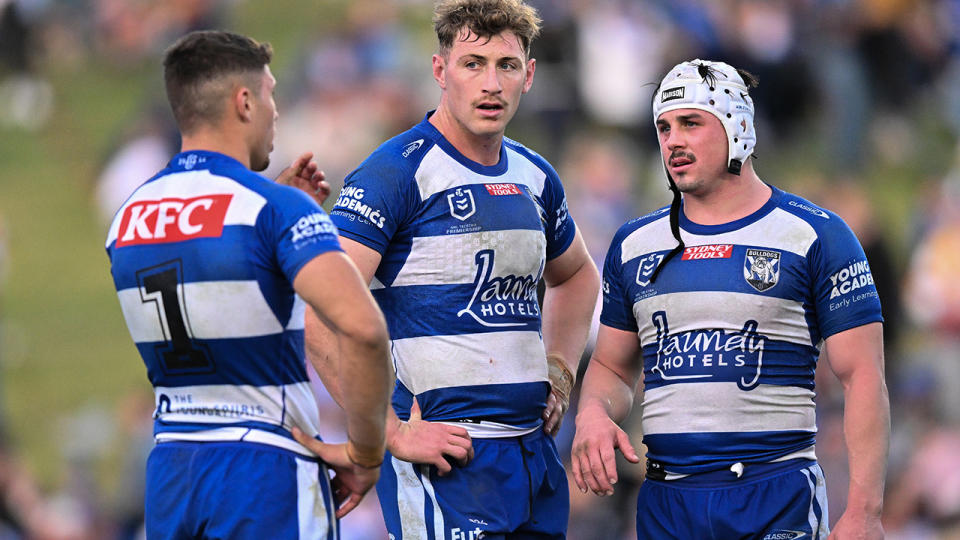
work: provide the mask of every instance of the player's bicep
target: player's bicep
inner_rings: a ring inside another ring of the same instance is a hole
[[[593,265],[580,232],[576,231],[575,236],[569,248],[556,258],[547,261],[544,274],[544,279],[548,287],[556,286],[564,282],[575,274],[586,265]]]
[[[882,323],[875,322],[842,331],[828,337],[824,343],[825,356],[832,370],[845,386],[856,376],[863,373],[883,373],[884,358],[883,353]]]
[[[374,249],[364,244],[346,237],[341,237],[340,242],[341,246],[355,265],[364,281],[365,284],[370,284],[382,259],[381,253]]]
[[[590,362],[599,364],[613,372],[631,388],[635,388],[642,369],[641,347],[639,339],[636,333],[601,324],[598,331],[597,341]]]

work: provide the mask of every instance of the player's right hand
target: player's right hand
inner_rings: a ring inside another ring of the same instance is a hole
[[[422,420],[420,406],[414,397],[408,422],[398,421],[396,425],[387,427],[387,448],[393,456],[401,460],[418,464],[429,464],[435,466],[442,477],[452,470],[451,461],[461,466],[466,465],[475,456],[471,438],[465,428]]]
[[[331,481],[331,486],[337,506],[336,517],[340,520],[359,504],[363,497],[377,482],[380,472],[380,466],[369,468],[354,464],[350,459],[346,443],[336,444],[328,444],[308,436],[297,427],[293,427],[292,434],[297,441],[314,453],[328,465],[335,473]]]
[[[620,449],[626,459],[633,463],[639,463],[639,458],[626,433],[616,425],[602,409],[595,407],[580,411],[575,419],[576,429],[571,452],[571,467],[575,482],[581,492],[586,493],[588,487],[597,495],[613,495],[613,486],[618,480],[616,466],[615,449]]]

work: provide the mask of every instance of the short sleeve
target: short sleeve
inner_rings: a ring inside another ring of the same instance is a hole
[[[412,194],[406,188],[409,180],[404,172],[395,168],[366,162],[348,176],[331,212],[331,217],[342,236],[354,240],[383,254],[397,231],[406,221],[406,209],[410,208]]]
[[[614,239],[607,253],[603,268],[602,293],[603,303],[599,322],[607,326],[625,331],[638,332],[638,326],[632,310],[632,303],[628,302],[627,291],[629,283],[624,280],[624,266],[621,260],[621,235],[618,234]]]
[[[576,226],[568,211],[568,207],[563,186],[555,172],[551,168],[546,176],[543,194],[544,209],[547,214],[545,230],[547,243],[546,256],[549,261],[564,253],[572,242],[576,232]]]
[[[881,306],[870,268],[862,247],[855,235],[839,217],[831,215],[830,223],[821,230],[808,255],[818,325],[821,335],[825,338],[848,329],[874,322],[882,321]]]
[[[258,220],[257,225],[260,235],[268,244],[268,252],[272,247],[280,268],[291,284],[302,267],[316,256],[332,251],[341,251],[336,227],[325,212],[305,194],[298,190],[284,186],[278,186],[276,192],[271,195],[269,205]]]

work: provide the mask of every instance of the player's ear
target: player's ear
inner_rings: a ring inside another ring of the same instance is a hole
[[[433,75],[438,84],[441,89],[445,89],[446,59],[441,54],[434,54],[432,58],[432,63]]]
[[[525,80],[523,89],[522,93],[527,93],[531,88],[534,77],[535,70],[536,66],[536,60],[532,58],[527,61],[526,65],[525,74]]]
[[[252,120],[253,109],[255,106],[253,93],[246,85],[237,85],[233,88],[231,103],[235,113],[240,120],[244,122],[248,122]]]

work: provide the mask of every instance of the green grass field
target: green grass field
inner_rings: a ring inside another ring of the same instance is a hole
[[[94,58],[80,68],[59,67],[51,61],[44,74],[54,86],[56,109],[50,122],[38,134],[0,128],[0,210],[8,236],[10,272],[0,296],[3,330],[0,354],[3,390],[1,399],[15,446],[44,486],[57,486],[63,474],[63,449],[70,446],[63,420],[83,410],[103,410],[112,415],[120,398],[135,389],[149,389],[144,368],[126,331],[109,274],[109,264],[103,245],[107,226],[99,221],[91,201],[92,186],[105,158],[148,98],[163,94],[159,59],[149,59],[137,65],[118,67]],[[279,73],[294,60],[297,44],[336,20],[328,14],[339,12],[342,2],[318,3],[300,0],[284,2],[286,10],[258,2],[240,3],[228,27],[272,43],[276,51],[274,70]],[[113,463],[110,458],[101,467],[108,480]]]

